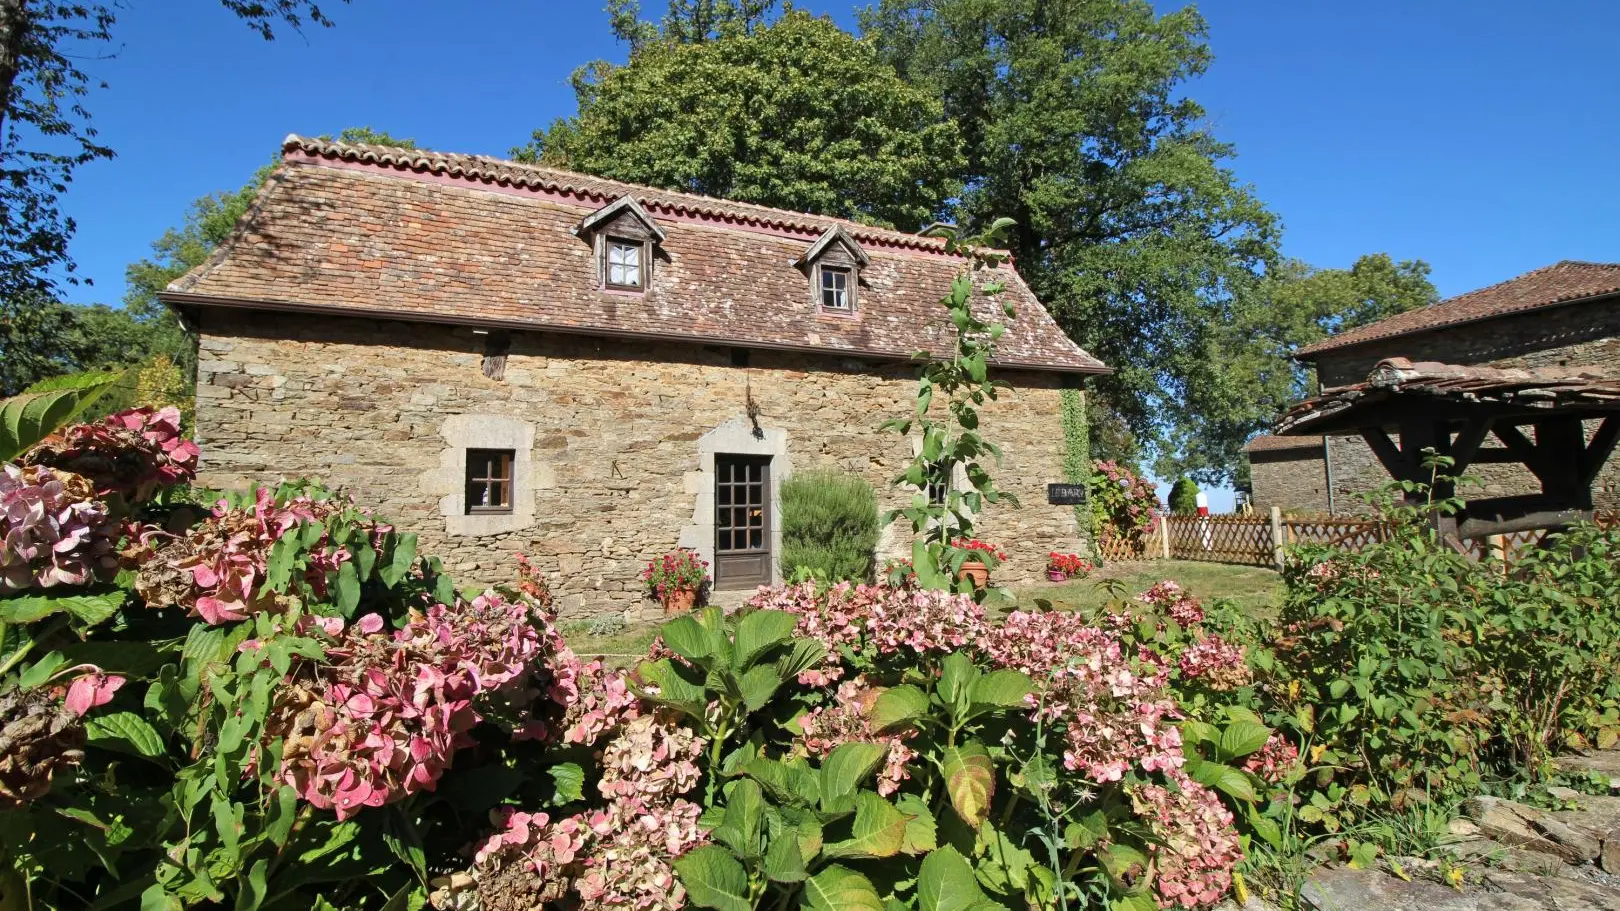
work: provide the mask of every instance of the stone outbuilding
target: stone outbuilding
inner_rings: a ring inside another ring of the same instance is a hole
[[[1620,374],[1620,264],[1563,261],[1494,285],[1328,338],[1298,351],[1296,358],[1314,365],[1324,392],[1362,382],[1379,362],[1395,358],[1469,366],[1512,368],[1570,367],[1598,369]],[[1291,459],[1286,467],[1255,473],[1254,497],[1288,509],[1315,511],[1322,504],[1331,512],[1351,513],[1364,507],[1356,495],[1378,489],[1389,477],[1361,437],[1329,434],[1316,457]],[[1483,484],[1474,494],[1493,497],[1527,494],[1540,490],[1537,481],[1521,465],[1481,464],[1469,469]],[[1620,459],[1612,458],[1599,473],[1592,494],[1599,511],[1620,510]],[[1324,498],[1307,493],[1319,483],[1327,485]],[[1597,432],[1597,422],[1587,422],[1587,439]]]
[[[714,563],[717,589],[744,589],[781,579],[779,484],[796,470],[831,467],[868,479],[888,509],[916,495],[890,484],[920,445],[878,425],[913,409],[917,352],[945,352],[953,330],[939,301],[966,264],[935,239],[828,218],[643,187],[493,158],[287,137],[283,158],[228,242],[161,296],[196,328],[199,338],[197,432],[204,451],[201,483],[226,488],[307,476],[347,490],[422,539],[461,579],[485,583],[510,579],[516,552],[531,555],[551,579],[566,617],[634,610],[643,562],[680,545]],[[1049,551],[1080,547],[1075,510],[1047,503],[1045,484],[1064,481],[1060,393],[1107,369],[1070,340],[1010,267],[988,277],[1004,280],[1018,316],[1000,343],[994,373],[1008,388],[985,412],[986,432],[1006,450],[995,476],[1022,505],[990,507],[980,519],[982,535],[1010,551],[1003,582],[1036,578]],[[885,549],[910,545],[886,534]]]
[[[1243,448],[1250,466],[1250,502],[1256,510],[1264,512],[1275,506],[1293,514],[1329,514],[1327,464],[1324,455],[1324,439],[1319,436],[1281,436],[1268,434],[1254,438]]]

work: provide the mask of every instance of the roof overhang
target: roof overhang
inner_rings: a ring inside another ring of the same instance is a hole
[[[275,312],[318,314],[323,316],[373,319],[518,331],[549,332],[575,336],[687,342],[692,344],[801,353],[829,357],[846,357],[888,362],[919,363],[921,358],[868,349],[823,347],[777,343],[701,334],[675,334],[556,324],[533,321],[464,317],[380,307],[335,307],[305,302],[225,297],[164,290],[156,295],[160,301],[173,308],[209,308]],[[1113,368],[1072,366],[995,357],[990,363],[999,368],[1043,373],[1081,375],[1110,375]]]

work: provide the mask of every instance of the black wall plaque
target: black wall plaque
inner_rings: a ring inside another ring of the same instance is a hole
[[[1088,501],[1086,486],[1082,484],[1048,484],[1048,502],[1055,505],[1083,505]]]

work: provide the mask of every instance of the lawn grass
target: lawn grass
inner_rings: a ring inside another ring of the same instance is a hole
[[[1104,567],[1088,579],[1063,583],[1044,583],[1015,588],[1016,603],[1009,603],[1003,599],[987,606],[1005,610],[1026,609],[1090,610],[1105,604],[1113,597],[1100,581],[1117,579],[1127,596],[1132,596],[1165,579],[1175,580],[1201,601],[1224,598],[1235,602],[1250,615],[1261,618],[1274,616],[1279,608],[1282,589],[1281,575],[1270,568],[1172,560],[1143,563],[1112,564]]]
[[[562,629],[565,641],[572,650],[583,659],[600,657],[609,667],[624,667],[634,663],[646,654],[651,643],[657,636],[663,621],[630,625],[611,632],[591,632],[592,622],[565,623]]]
[[[1098,582],[1110,579],[1119,580],[1126,596],[1134,596],[1162,580],[1174,579],[1201,601],[1224,597],[1235,602],[1253,617],[1266,618],[1277,614],[1283,585],[1279,573],[1266,568],[1186,561],[1157,561],[1148,563],[1114,564],[1104,567],[1087,580],[1063,583],[1044,583],[1014,588],[1015,602],[993,597],[985,605],[994,613],[1017,609],[1091,610],[1111,600],[1109,590]],[[562,629],[568,645],[582,658],[601,657],[609,667],[627,667],[644,655],[663,621],[635,624],[610,631],[592,632],[590,621],[567,623]]]

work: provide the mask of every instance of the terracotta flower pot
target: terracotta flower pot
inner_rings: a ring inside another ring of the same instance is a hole
[[[689,613],[695,606],[698,592],[694,589],[679,589],[666,592],[663,598],[663,605],[666,615]]]
[[[1049,569],[1047,575],[1050,581],[1057,582],[1067,581],[1069,577],[1065,570]]]
[[[968,561],[963,563],[958,574],[958,578],[970,578],[976,590],[986,587],[989,577],[989,570],[987,565],[979,561]]]

